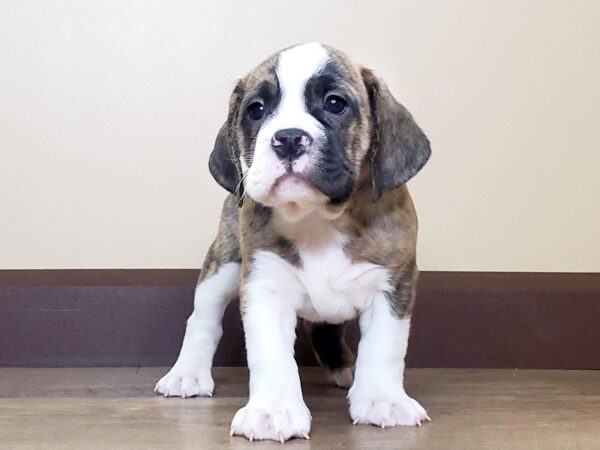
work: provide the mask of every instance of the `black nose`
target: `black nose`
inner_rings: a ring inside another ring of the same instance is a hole
[[[304,154],[312,141],[312,138],[303,130],[295,128],[290,128],[277,131],[273,136],[271,144],[275,152],[280,159],[287,159],[292,160],[297,158]]]

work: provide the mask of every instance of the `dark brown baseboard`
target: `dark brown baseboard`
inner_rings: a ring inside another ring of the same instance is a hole
[[[0,272],[0,366],[152,366],[172,364],[177,356],[187,317],[192,310],[194,286],[198,270],[5,270]],[[559,273],[421,272],[407,364],[413,367],[580,369],[600,369],[600,273]],[[243,332],[236,304],[231,304],[225,315],[224,336],[215,359],[216,366],[245,365]],[[312,366],[315,362],[303,331],[300,326],[297,353],[300,364]],[[357,338],[356,324],[349,324],[348,338],[355,346]]]

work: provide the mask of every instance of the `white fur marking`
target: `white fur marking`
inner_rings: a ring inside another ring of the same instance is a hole
[[[307,437],[310,430],[311,415],[302,398],[298,369],[294,357],[295,328],[297,319],[295,310],[302,299],[302,292],[289,264],[273,253],[259,250],[253,256],[251,274],[244,287],[245,293],[244,328],[246,339],[248,366],[250,370],[250,396],[247,404],[236,413],[231,424],[231,435],[244,435],[249,439],[269,439],[279,441],[284,441],[294,436]]]
[[[194,301],[194,310],[188,320],[185,334],[180,354],[175,364],[169,372],[158,381],[154,391],[165,396],[172,396],[189,397],[198,395],[203,396],[212,396],[214,384],[211,374],[212,363],[215,351],[222,334],[222,319],[225,308],[232,298],[238,293],[240,264],[236,263],[226,263],[211,277],[204,280],[196,286]]]
[[[394,316],[385,295],[379,294],[373,302],[371,309],[362,314],[360,320],[361,337],[357,357],[354,382],[348,394],[350,405],[350,415],[354,423],[371,424],[383,427],[401,425],[421,425],[422,421],[430,419],[420,403],[406,395],[403,384],[404,362],[409,334],[410,318],[399,319]]]
[[[387,268],[367,262],[354,263],[349,259],[344,250],[347,239],[337,228],[334,222],[315,212],[296,223],[288,223],[277,211],[273,219],[277,230],[294,243],[299,252],[302,262],[301,268],[292,268],[305,292],[304,301],[297,312],[300,316],[311,321],[326,321],[332,323],[339,323],[352,319],[359,313],[367,309],[376,293],[391,289],[388,282],[389,274]]]

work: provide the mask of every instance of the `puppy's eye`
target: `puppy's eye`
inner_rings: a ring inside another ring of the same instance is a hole
[[[324,109],[329,112],[339,115],[343,114],[347,108],[347,103],[344,99],[339,96],[335,95],[330,95],[325,98]]]
[[[247,111],[248,117],[252,120],[259,120],[263,117],[265,112],[265,108],[263,104],[260,102],[254,102],[247,107]]]

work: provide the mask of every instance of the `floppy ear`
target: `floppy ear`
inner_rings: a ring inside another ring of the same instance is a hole
[[[231,96],[228,117],[227,121],[223,124],[219,132],[215,141],[214,147],[209,159],[209,170],[215,180],[224,188],[228,191],[236,195],[241,199],[243,192],[243,187],[241,181],[242,173],[239,161],[239,151],[235,142],[235,138],[232,130],[238,113],[239,104],[241,97],[241,83],[239,83]]]
[[[379,80],[370,69],[362,69],[361,72],[369,97],[373,129],[369,154],[374,200],[379,199],[384,192],[396,188],[410,179],[422,168],[430,157],[431,151],[429,141],[423,132],[415,122],[411,115],[400,103],[396,101],[383,81]]]
[[[209,170],[215,180],[224,188],[228,191],[237,195],[242,195],[238,192],[238,185],[241,179],[235,155],[231,148],[229,137],[228,125],[225,121],[219,132],[215,141],[214,147],[209,160]]]

